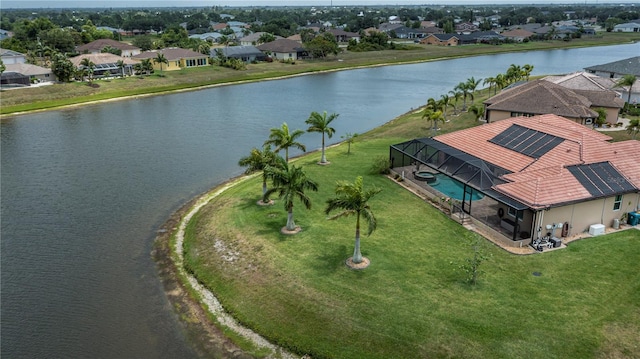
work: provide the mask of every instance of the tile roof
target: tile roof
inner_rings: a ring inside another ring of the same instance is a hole
[[[628,182],[632,189],[640,192],[640,141],[632,140],[612,143],[610,137],[557,115],[547,114],[531,117],[517,117],[437,136],[433,139],[511,172],[500,177],[507,182],[493,186],[494,190],[534,209],[539,209],[556,206],[577,201],[589,200],[614,193],[611,188],[602,188],[597,194],[570,171],[580,168],[595,168],[596,174],[603,165],[596,165],[604,163],[619,174],[619,180]],[[562,142],[536,159],[491,142],[492,138],[513,126],[513,124],[561,138]],[[601,183],[595,188],[608,187]]]
[[[114,54],[108,53],[100,53],[96,54],[84,54],[70,58],[69,59],[75,67],[79,67],[83,59],[87,58],[96,65],[107,64],[114,64],[121,60],[125,63],[123,64],[132,65],[138,63],[138,61],[135,61],[127,57],[122,57]]]
[[[545,80],[562,86],[570,89],[579,90],[609,90],[616,87],[616,80],[599,76],[586,72],[582,71],[580,72],[575,72],[570,74],[562,75],[549,76],[542,78]]]
[[[209,57],[207,55],[187,49],[177,48],[163,48],[165,49],[157,50],[147,51],[137,55],[131,57],[134,59],[153,59],[157,57],[158,53],[162,53],[168,61],[176,61],[182,59],[205,58]]]
[[[592,102],[584,96],[562,86],[540,79],[539,79],[504,91],[488,99],[484,103],[488,110],[494,110],[535,114],[545,114],[549,113],[572,118],[594,118],[598,116],[596,112],[590,109]]]
[[[256,47],[262,51],[269,51],[277,53],[283,53],[296,52],[304,49],[300,43],[294,40],[284,39],[277,39],[277,40],[263,44]]]
[[[532,32],[527,30],[521,29],[513,29],[515,30],[506,31],[502,33],[503,36],[508,37],[520,37],[527,38],[532,36],[536,34]]]
[[[5,71],[10,72],[14,72],[29,76],[41,75],[46,74],[51,74],[53,70],[35,65],[23,63],[18,64],[6,64],[5,67],[6,67]]]
[[[631,75],[640,76],[640,56],[639,56],[629,58],[617,61],[604,64],[587,67],[584,69],[591,72],[608,72],[617,74],[622,75]]]

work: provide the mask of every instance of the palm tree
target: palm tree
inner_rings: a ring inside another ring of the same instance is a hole
[[[95,65],[89,58],[83,58],[81,62],[80,63],[83,67],[82,72],[83,70],[83,77],[86,75],[84,74],[88,75],[88,80],[90,85],[92,82]]]
[[[526,81],[529,81],[530,76],[534,68],[534,66],[530,64],[525,64],[524,66],[523,64],[522,70],[523,74],[526,79]]]
[[[437,124],[439,121],[443,122],[445,121],[441,111],[439,110],[433,110],[429,108],[425,108],[425,109],[422,114],[422,118],[425,118],[433,125],[431,126],[432,130],[432,136],[436,135],[438,129]]]
[[[469,91],[470,89],[471,93],[471,99],[474,100],[475,92],[475,91],[479,85],[482,79],[475,80],[475,78],[473,77],[469,77],[471,78],[467,79],[467,86]]]
[[[356,215],[356,225],[354,253],[351,260],[354,264],[358,264],[362,262],[363,258],[360,251],[360,219],[362,215],[368,224],[367,237],[377,228],[377,221],[368,202],[374,195],[381,191],[377,188],[370,189],[365,191],[363,187],[363,180],[362,176],[358,176],[353,184],[345,181],[338,181],[335,190],[336,197],[327,200],[327,206],[324,212],[328,215],[335,210],[342,209],[343,211],[329,218],[331,220],[352,215]]]
[[[274,145],[275,149],[274,150],[276,153],[283,149],[285,150],[285,159],[288,163],[289,155],[289,148],[292,147],[297,148],[304,152],[306,151],[306,147],[302,144],[296,141],[296,139],[306,132],[301,130],[296,130],[290,133],[289,128],[285,121],[280,128],[272,128],[270,134],[269,139],[265,141],[264,145]]]
[[[640,132],[640,120],[636,118],[637,119],[631,119],[629,123],[626,127],[627,133],[631,135],[633,140],[634,139],[635,139],[637,134]]]
[[[116,63],[116,64],[121,71],[121,74],[124,79],[125,74],[124,71],[125,64],[123,60],[118,60]]]
[[[454,115],[458,115],[457,110],[457,105],[459,101],[462,96],[462,93],[458,91],[452,90],[448,92],[449,93],[454,101],[453,104],[454,111]]]
[[[168,64],[169,62],[163,53],[159,52],[158,51],[156,58],[153,59],[153,62],[157,63],[155,64],[160,64],[160,70],[162,73],[163,69],[163,64]]]
[[[306,132],[320,132],[322,135],[322,140],[321,157],[320,164],[328,164],[325,154],[325,133],[329,139],[335,132],[334,128],[330,127],[331,122],[336,119],[340,115],[334,113],[328,116],[326,111],[323,112],[323,114],[313,111],[305,122],[305,123],[310,125]]]
[[[616,85],[625,87],[628,86],[628,93],[627,106],[630,106],[631,101],[631,97],[632,87],[635,83],[637,79],[634,75],[624,75],[616,84]]]
[[[506,77],[509,84],[514,83],[521,80],[522,78],[522,70],[521,66],[513,64],[511,64],[507,71]]]
[[[489,95],[493,85],[497,84],[496,83],[496,78],[494,77],[488,77],[483,80],[483,85],[489,85]]]
[[[148,58],[146,59],[141,60],[142,69],[147,75],[151,75],[150,74],[153,69],[153,66],[151,61],[152,60]]]
[[[444,94],[445,95],[441,95],[441,99],[439,101],[440,104],[442,109],[443,114],[444,122],[448,122],[447,117],[446,119],[447,113],[447,109],[451,104],[451,99],[448,95]]]
[[[358,135],[358,133],[350,133],[348,132],[344,135],[340,137],[346,140],[345,141],[347,144],[348,145],[348,149],[347,154],[350,154],[350,150],[351,146],[355,141],[355,139]]]
[[[474,115],[475,119],[479,121],[479,120],[483,119],[484,115],[484,110],[483,106],[474,104],[469,107],[469,112],[470,112]]]
[[[473,96],[470,90],[470,83],[468,82],[461,82],[453,89],[462,93],[463,99],[463,106],[462,111],[465,111],[467,108],[466,103],[467,97],[471,97],[473,100]]]
[[[506,75],[502,74],[498,74],[495,78],[495,82],[494,95],[496,95],[497,91],[498,87],[499,88],[502,90],[507,84],[507,82]]]
[[[239,160],[238,165],[243,167],[247,167],[244,174],[250,174],[254,172],[261,171],[263,172],[262,194],[261,203],[268,203],[269,201],[265,195],[267,191],[267,175],[264,170],[268,165],[275,166],[279,165],[276,159],[277,155],[271,150],[271,146],[267,145],[261,150],[254,147],[251,151],[249,156],[244,157]]]
[[[264,170],[267,176],[272,182],[272,188],[268,189],[264,195],[263,201],[275,192],[279,198],[283,200],[285,210],[287,211],[287,221],[286,226],[282,229],[289,232],[293,232],[299,230],[294,221],[293,213],[294,199],[297,198],[302,202],[307,209],[311,209],[311,203],[310,199],[305,193],[306,190],[318,191],[318,184],[314,181],[309,179],[303,169],[294,165],[289,166],[286,160],[279,156],[276,157],[277,166],[267,165]]]

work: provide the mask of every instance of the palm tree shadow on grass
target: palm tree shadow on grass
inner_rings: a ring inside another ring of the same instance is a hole
[[[350,249],[348,249],[346,245],[338,245],[334,247],[331,242],[327,242],[327,250],[321,255],[317,257],[312,261],[311,265],[319,274],[324,275],[331,274],[339,270],[343,270],[345,267],[344,262],[346,257],[350,256]]]

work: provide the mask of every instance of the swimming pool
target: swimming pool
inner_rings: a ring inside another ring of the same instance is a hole
[[[461,201],[462,201],[463,197],[464,189],[464,185],[460,182],[454,179],[442,174],[436,174],[437,181],[430,185],[435,189],[443,194],[444,196]],[[476,190],[473,190],[472,201],[482,199],[484,196]]]

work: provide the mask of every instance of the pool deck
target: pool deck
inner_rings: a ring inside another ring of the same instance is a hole
[[[423,181],[417,180],[413,178],[414,165],[392,169],[389,178],[414,194],[445,213],[469,230],[478,233],[500,248],[513,254],[526,255],[548,252],[566,248],[567,244],[580,239],[593,237],[587,233],[580,233],[561,238],[562,242],[561,246],[556,248],[546,248],[541,252],[530,246],[531,238],[514,241],[510,238],[508,232],[499,225],[501,220],[497,214],[498,202],[486,196],[481,199],[472,201],[472,216],[466,214],[452,213],[450,204],[442,200],[443,195]],[[621,225],[620,229],[606,228],[605,234],[634,227],[626,225]],[[422,167],[420,171],[429,170]],[[401,181],[396,180],[397,175]],[[640,230],[640,225],[635,227]]]

